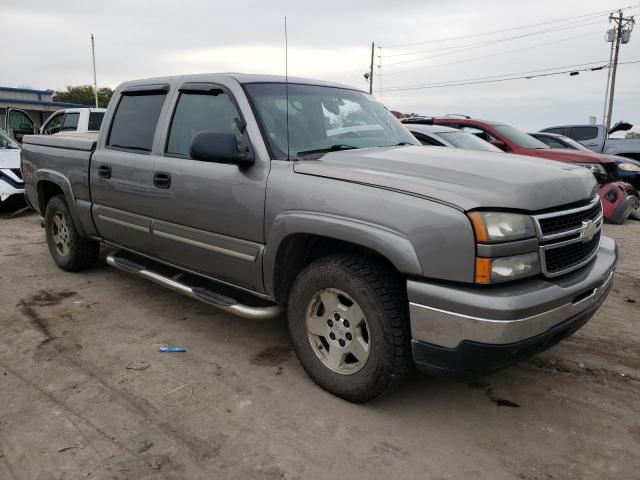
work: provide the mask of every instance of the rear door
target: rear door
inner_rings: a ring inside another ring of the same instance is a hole
[[[103,238],[133,250],[146,254],[149,250],[149,243],[152,208],[149,195],[154,162],[153,147],[157,126],[163,114],[169,90],[169,85],[150,85],[131,87],[121,92],[114,112],[104,126],[109,129],[106,135],[101,135],[100,144],[93,155],[90,167],[90,175],[93,215],[98,232]]]
[[[263,225],[266,184],[269,162],[258,158],[253,166],[242,169],[235,165],[201,161],[190,158],[189,149],[193,134],[202,131],[233,134],[240,148],[250,146],[250,137],[243,126],[245,118],[231,89],[234,85],[225,86],[220,84],[187,82],[181,85],[165,127],[166,137],[162,154],[155,159],[153,183],[151,189],[151,198],[154,206],[153,243],[157,256],[184,267],[232,284],[255,290],[262,290],[262,273],[261,258],[264,240]]]

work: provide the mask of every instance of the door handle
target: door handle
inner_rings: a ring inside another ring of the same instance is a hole
[[[153,183],[155,187],[159,188],[166,189],[170,188],[171,182],[171,174],[164,172],[155,172],[153,178]]]
[[[111,178],[112,170],[111,166],[107,165],[100,165],[98,169],[98,176],[102,178]]]

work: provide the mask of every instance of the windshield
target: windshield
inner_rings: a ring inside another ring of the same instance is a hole
[[[19,149],[19,144],[14,140],[13,140],[11,136],[3,130],[0,129],[0,148],[13,149]]]
[[[322,154],[332,150],[411,144],[418,145],[419,143],[394,116],[370,96],[361,92],[340,88],[311,85],[289,84],[288,89],[289,103],[288,136],[287,132],[287,109],[285,84],[281,83],[247,84],[246,89],[257,112],[274,158],[279,159],[286,159],[288,149],[292,158],[312,154]],[[287,150],[287,137],[290,142]]]
[[[437,132],[436,134],[457,148],[486,151],[498,152],[502,152],[502,150],[472,134],[459,131],[453,132]]]
[[[523,148],[538,149],[547,149],[551,147],[533,137],[509,125],[498,125],[493,127],[512,142]]]

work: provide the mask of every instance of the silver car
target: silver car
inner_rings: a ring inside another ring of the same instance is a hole
[[[497,152],[503,152],[501,150],[490,143],[472,134],[454,128],[437,125],[433,125],[413,124],[409,123],[405,125],[412,135],[424,145],[440,146],[473,150]]]

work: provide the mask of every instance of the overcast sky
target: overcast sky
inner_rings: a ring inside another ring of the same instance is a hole
[[[368,70],[371,41],[383,47],[376,50],[376,65],[382,52],[382,70],[374,69],[374,94],[390,109],[434,115],[460,113],[508,122],[525,129],[535,129],[556,124],[588,122],[590,114],[601,120],[607,71],[582,72],[577,76],[562,75],[484,84],[396,91],[391,88],[487,77],[595,62],[607,63],[610,45],[603,40],[609,25],[607,15],[586,16],[598,12],[636,4],[626,14],[640,14],[640,2],[631,0],[540,0],[533,2],[500,0],[470,1],[396,0],[357,2],[326,0],[321,2],[238,0],[232,2],[211,0],[151,1],[25,1],[2,0],[0,4],[0,42],[3,46],[0,85],[52,89],[92,82],[90,32],[96,36],[98,86],[116,87],[121,81],[155,76],[207,72],[284,73],[283,15],[288,15],[289,51],[289,74],[341,82],[367,89],[363,74]],[[613,119],[640,124],[640,62],[619,67]],[[640,60],[640,26],[632,33],[631,42],[621,47],[620,61]],[[471,35],[562,19],[554,23],[486,35],[443,41],[450,38]]]

